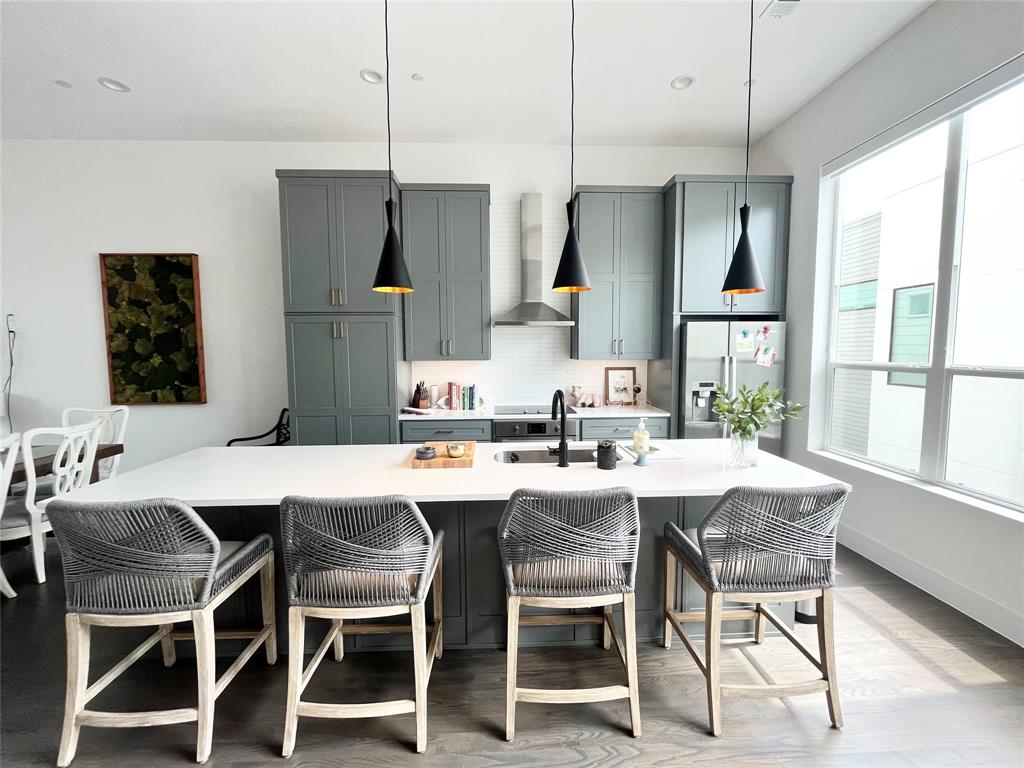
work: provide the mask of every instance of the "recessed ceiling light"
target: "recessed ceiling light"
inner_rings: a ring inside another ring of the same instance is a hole
[[[369,68],[360,69],[359,75],[362,80],[369,84],[378,84],[382,82],[383,76],[379,71]]]
[[[131,90],[130,86],[123,82],[107,77],[100,77],[96,79],[100,85],[110,90],[123,93],[128,92]]]
[[[420,82],[424,80],[424,78],[422,74],[418,72],[416,72],[411,75],[411,78],[413,81]]]
[[[684,90],[689,88],[695,83],[696,79],[694,76],[688,75],[679,75],[671,80],[670,85],[672,89],[679,90]]]
[[[69,89],[74,87],[72,83],[64,80],[59,79],[54,81],[55,85],[62,88]]]

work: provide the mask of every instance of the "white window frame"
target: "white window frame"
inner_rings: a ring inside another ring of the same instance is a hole
[[[824,167],[823,183],[833,185],[831,256],[832,288],[829,311],[829,337],[827,354],[826,411],[823,445],[827,452],[966,494],[1024,514],[1024,505],[946,480],[948,430],[953,379],[957,376],[1024,380],[1024,369],[954,365],[954,335],[967,168],[965,115],[973,107],[1002,91],[1024,82],[1024,78],[1016,76],[959,105],[956,110],[915,125],[902,135],[885,135],[885,141],[871,140],[872,149],[853,158],[841,156]],[[882,362],[843,362],[833,359],[837,343],[840,269],[842,227],[838,217],[842,207],[842,192],[838,177],[843,171],[942,122],[948,122],[948,131],[941,214],[938,272],[934,287],[930,364],[902,364]],[[838,369],[889,372],[924,373],[926,378],[918,473],[894,466],[832,446],[832,401],[835,376]],[[963,91],[976,85],[976,81],[965,86]],[[1019,68],[1020,58],[1011,61]]]

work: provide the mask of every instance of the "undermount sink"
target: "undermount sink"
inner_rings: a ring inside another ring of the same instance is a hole
[[[529,464],[544,463],[557,464],[559,458],[557,450],[553,452],[545,448],[540,449],[530,449],[520,450],[510,449],[497,452],[494,456],[495,462],[512,464],[519,463]],[[594,457],[595,447],[570,449],[568,453],[568,462],[573,463],[596,463],[596,458]],[[624,458],[621,452],[617,452],[620,461]]]

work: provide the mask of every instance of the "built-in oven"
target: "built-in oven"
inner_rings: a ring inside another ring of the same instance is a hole
[[[493,441],[498,442],[525,441],[540,441],[557,439],[561,436],[560,421],[550,419],[550,410],[538,407],[500,406],[495,409],[495,416],[505,417],[495,419],[493,423]],[[568,418],[566,422],[566,437],[569,441],[578,439],[579,429],[579,419]],[[567,408],[567,415],[573,412],[571,408]],[[515,415],[522,418],[508,418]]]

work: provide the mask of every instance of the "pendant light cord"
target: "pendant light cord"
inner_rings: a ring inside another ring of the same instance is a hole
[[[390,69],[389,58],[388,10],[388,0],[384,0],[385,38],[385,72],[386,94],[388,164],[389,188],[389,201],[392,200],[393,177],[392,172],[391,145],[390,99],[390,80],[389,73]]]
[[[743,168],[743,205],[746,205],[746,196],[751,186],[748,180],[751,174],[751,99],[754,94],[754,0],[751,0],[751,44],[750,49],[746,55],[746,164]]]
[[[571,129],[570,138],[570,192],[569,199],[572,200],[574,189],[574,103],[575,99],[574,88],[574,74],[575,40],[574,30],[575,24],[575,11],[574,0],[571,0],[571,47],[570,70],[571,101],[570,116]]]

